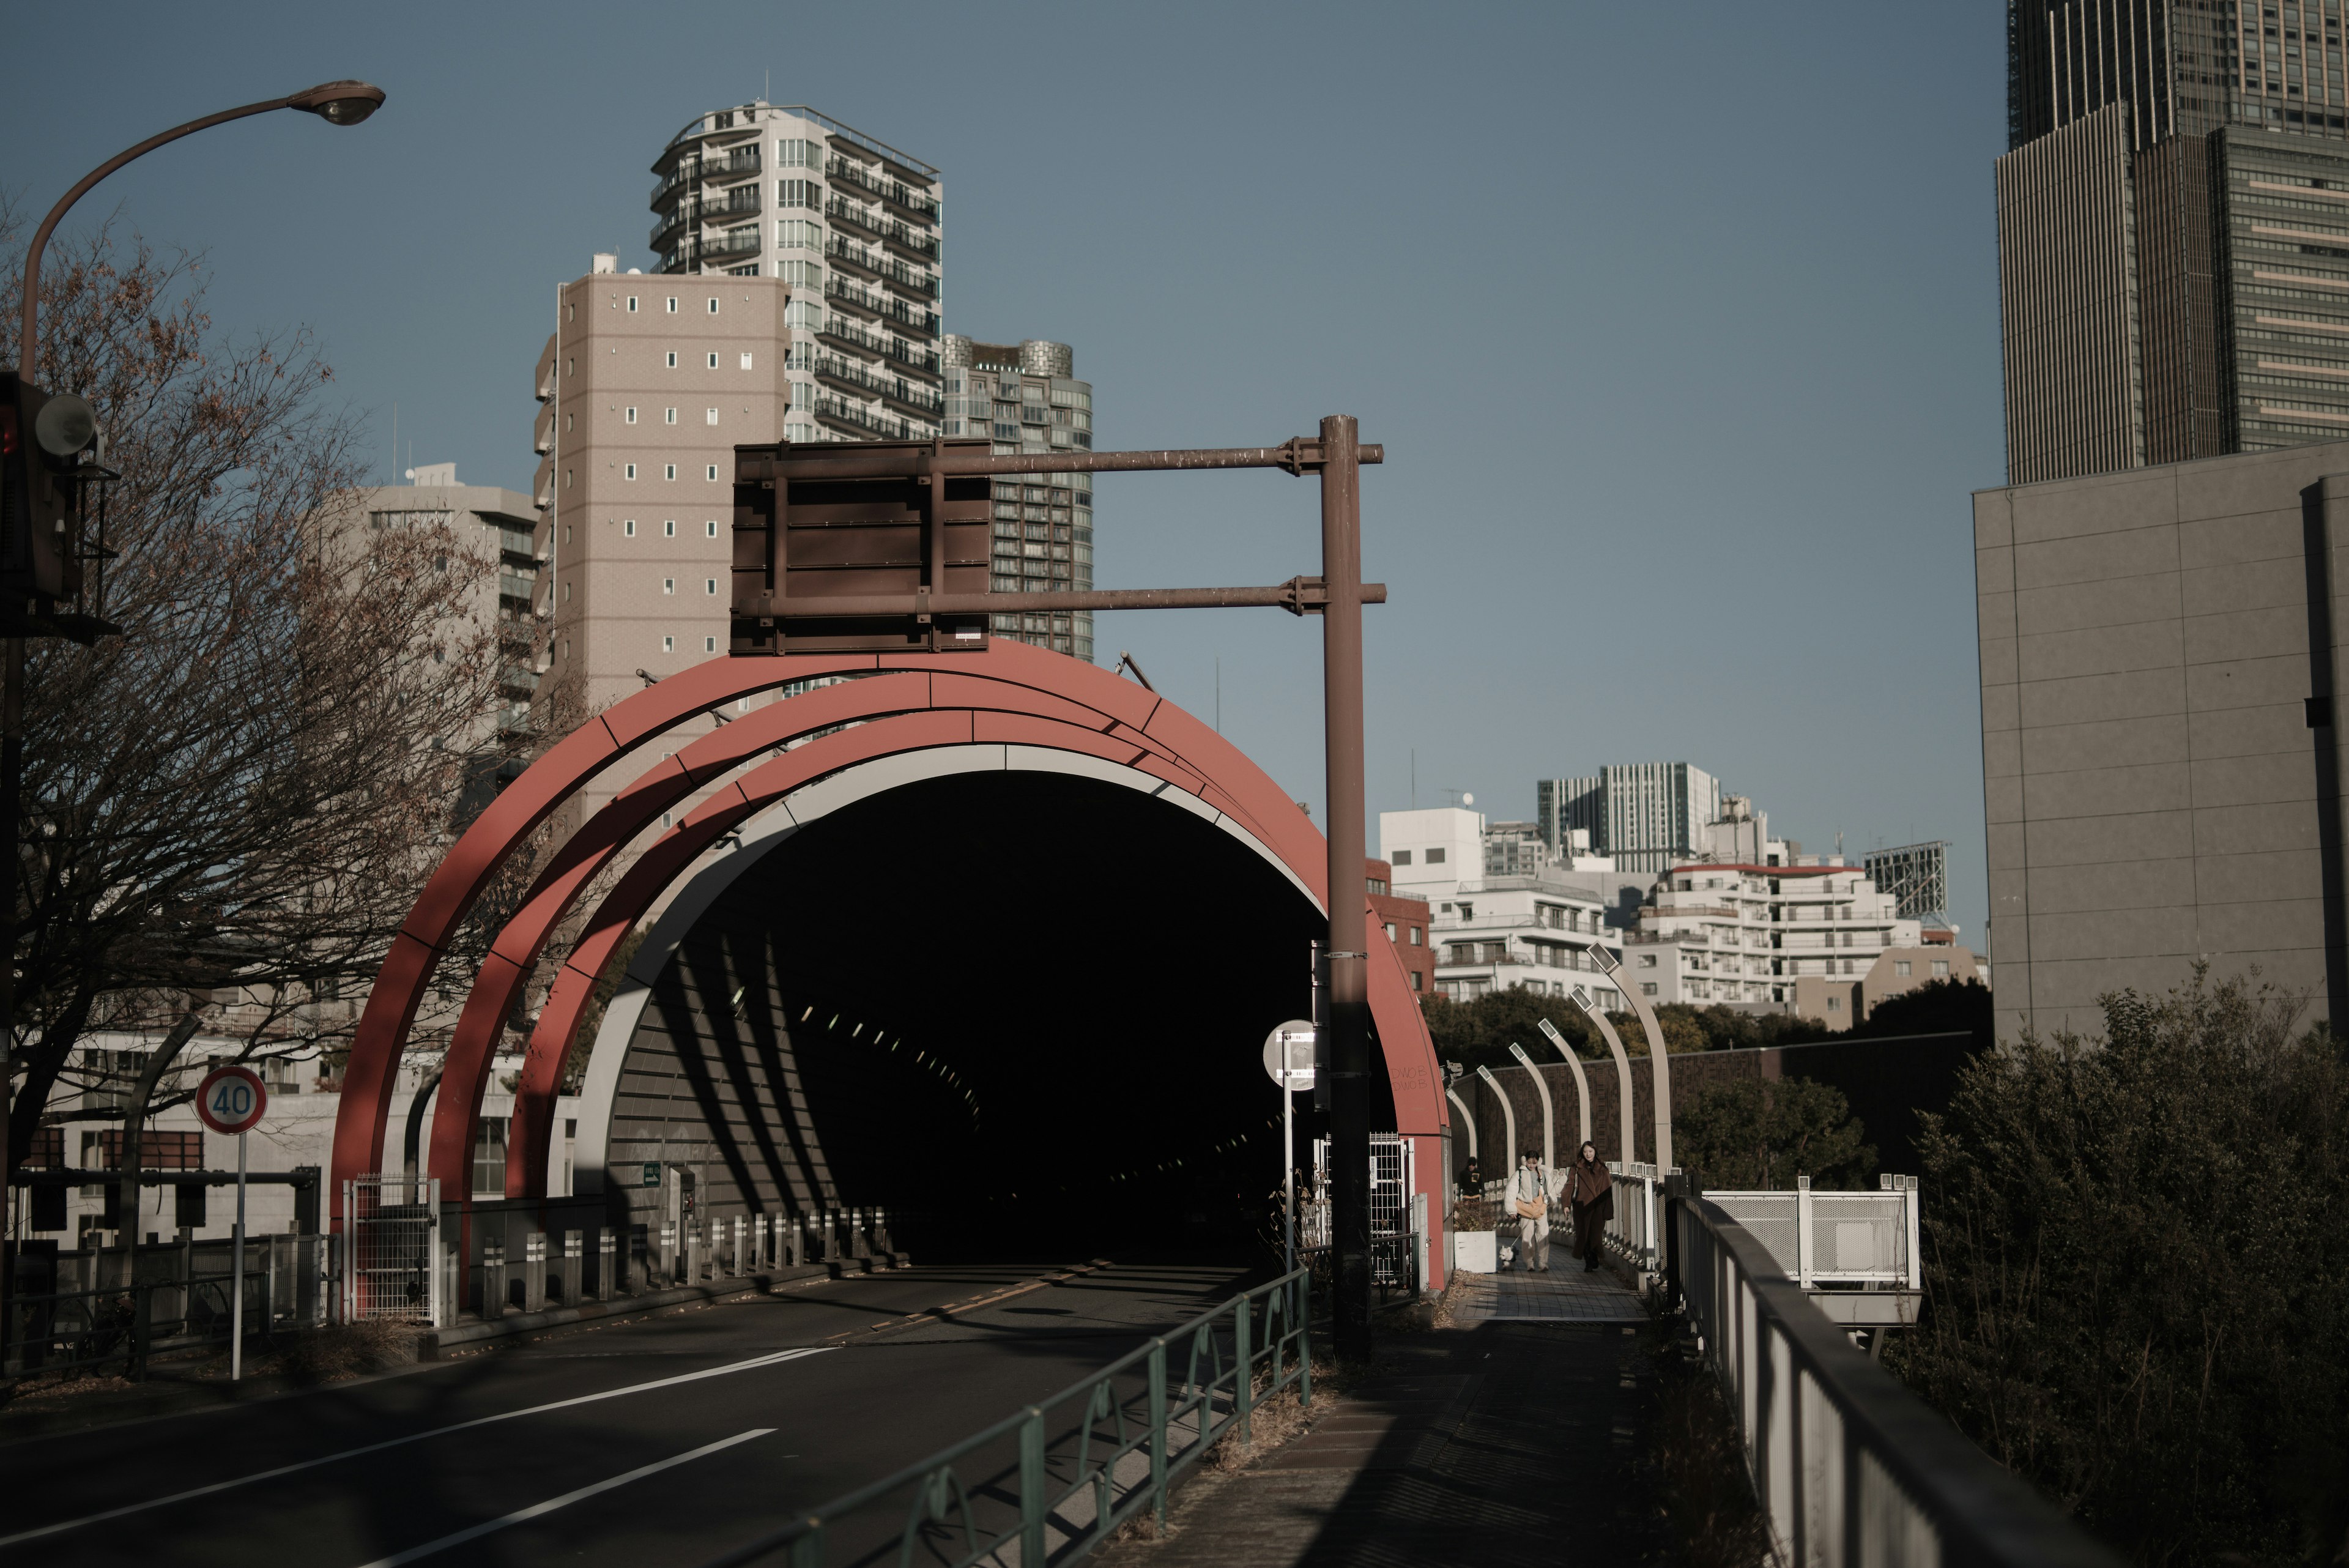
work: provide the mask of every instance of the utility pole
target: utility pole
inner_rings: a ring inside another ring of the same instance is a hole
[[[1320,421],[1325,734],[1325,796],[1330,946],[1327,953],[1332,1077],[1330,1102],[1333,1253],[1336,1267],[1335,1346],[1340,1358],[1366,1362],[1371,1352],[1371,1291],[1369,1104],[1362,634],[1358,421],[1340,414]]]

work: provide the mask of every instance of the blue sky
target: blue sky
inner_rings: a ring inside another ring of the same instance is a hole
[[[113,151],[183,119],[345,75],[382,85],[388,107],[356,130],[284,114],[210,131],[118,174],[78,212],[206,255],[215,323],[235,331],[310,326],[392,470],[391,410],[417,462],[454,461],[466,482],[528,485],[532,359],[549,328],[554,290],[603,248],[647,265],[649,162],[685,120],[751,98],[811,104],[945,171],[947,327],[986,338],[1070,341],[1105,446],[1269,444],[1351,411],[1390,460],[1365,478],[1366,571],[1392,590],[1368,628],[1371,811],[1425,805],[1466,789],[1495,816],[1531,816],[1535,780],[1616,762],[1688,760],[1714,772],[1811,849],[1951,839],[1954,915],[1979,948],[1985,902],[1969,491],[2001,480],[1992,167],[2003,138],[2001,8],[1961,5],[115,5],[101,46],[78,12],[17,18],[17,84],[0,107],[6,191],[34,213]],[[1263,610],[1104,616],[1101,660],[1130,649],[1166,694],[1211,718],[1319,815],[1318,624]],[[1277,474],[1107,477],[1099,484],[1097,581],[1105,587],[1275,582],[1317,565],[1314,487]]]

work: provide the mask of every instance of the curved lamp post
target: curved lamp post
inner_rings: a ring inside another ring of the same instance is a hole
[[[1528,1072],[1541,1102],[1543,1112],[1543,1162],[1545,1181],[1548,1180],[1548,1173],[1556,1168],[1555,1153],[1555,1117],[1553,1101],[1545,1078],[1522,1046],[1513,1042],[1509,1047],[1511,1054]]]
[[[1636,1161],[1631,1079],[1628,1055],[1617,1032],[1585,987],[1577,985],[1571,998],[1596,1026],[1610,1049],[1616,1067],[1619,1088],[1619,1164]]]
[[[323,84],[290,96],[228,109],[178,126],[124,151],[83,178],[52,208],[36,231],[26,253],[22,304],[19,374],[27,382],[36,378],[38,275],[47,243],[58,222],[79,199],[102,180],[140,156],[171,141],[218,124],[283,109],[294,109],[315,114],[337,126],[355,125],[368,118],[385,100],[384,91],[367,83],[347,80]]]
[[[1537,1021],[1539,1029],[1564,1058],[1570,1069],[1577,1087],[1579,1135],[1576,1147],[1578,1157],[1581,1144],[1592,1141],[1590,1094],[1586,1074],[1578,1054],[1549,1020],[1544,1018]]]
[[[1654,1012],[1637,987],[1621,977],[1619,962],[1603,947],[1595,945],[1591,950],[1609,979],[1614,981],[1639,1017],[1650,1045],[1655,1163],[1658,1178],[1673,1168],[1671,1141],[1671,1094],[1668,1048]]]
[[[345,80],[322,84],[296,94],[228,109],[181,125],[144,140],[112,158],[79,181],[48,212],[27,247],[22,287],[19,353],[19,378],[29,384],[37,379],[39,272],[46,246],[58,222],[84,194],[110,174],[152,150],[213,125],[283,109],[300,109],[339,126],[354,125],[368,118],[386,99],[382,89],[363,82]],[[13,848],[19,839],[25,666],[24,638],[7,637],[0,670],[0,844]],[[15,964],[0,961],[0,1150],[5,1150],[12,1108],[8,1088],[14,1042]],[[14,896],[0,900],[0,955],[12,958],[16,936]],[[0,1212],[5,1212],[8,1197],[7,1161],[0,1157]],[[135,1250],[138,1217],[124,1217]],[[5,1307],[10,1281],[0,1277],[0,1307]]]

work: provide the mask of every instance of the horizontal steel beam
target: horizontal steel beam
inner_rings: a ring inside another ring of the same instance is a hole
[[[1193,471],[1228,469],[1279,468],[1295,474],[1318,472],[1321,462],[1319,439],[1299,439],[1278,447],[1113,452],[1060,451],[1041,453],[963,455],[949,447],[941,452],[924,448],[894,447],[885,451],[859,451],[856,443],[803,456],[743,458],[738,461],[737,482],[784,479],[865,478],[939,474],[975,476],[1037,472]],[[1382,462],[1382,445],[1370,444],[1359,448],[1362,463]]]
[[[120,1185],[127,1173],[119,1169],[34,1168],[20,1168],[11,1175],[12,1185],[31,1186]],[[233,1170],[166,1170],[146,1169],[137,1173],[140,1186],[233,1186],[240,1180],[238,1173]],[[243,1179],[250,1185],[315,1186],[322,1179],[319,1167],[307,1167],[290,1171],[251,1171]]]
[[[1318,579],[1300,579],[1278,586],[1201,588],[1105,590],[1079,592],[1029,592],[874,595],[773,599],[771,615],[745,608],[737,618],[878,618],[902,616],[1237,607],[1281,607],[1299,615],[1319,611],[1327,597]],[[1362,584],[1361,601],[1371,605],[1386,602],[1385,584]]]

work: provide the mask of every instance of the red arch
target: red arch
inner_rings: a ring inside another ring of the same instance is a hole
[[[447,940],[503,862],[572,794],[614,762],[701,712],[784,683],[834,672],[874,676],[806,693],[725,724],[637,778],[567,842],[494,944],[460,1015],[435,1115],[432,1168],[448,1191],[467,1192],[473,1131],[498,1026],[554,926],[594,876],[660,811],[760,753],[809,731],[857,723],[755,769],[647,849],[600,910],[563,971],[531,1044],[517,1130],[523,1157],[509,1181],[518,1196],[543,1191],[546,1120],[558,1070],[595,974],[634,919],[725,829],[817,775],[882,756],[943,744],[1008,742],[1101,755],[1165,779],[1232,817],[1268,847],[1326,907],[1324,841],[1288,794],[1212,729],[1154,694],[1088,664],[1014,643],[994,643],[982,654],[714,659],[628,698],[564,741],[506,789],[450,851],[400,931],[361,1018],[336,1126],[334,1191],[349,1176],[379,1168],[390,1093],[414,1013]],[[1433,1052],[1398,955],[1371,966],[1371,1005],[1389,1067],[1399,1126],[1405,1133],[1437,1134],[1447,1126]]]

